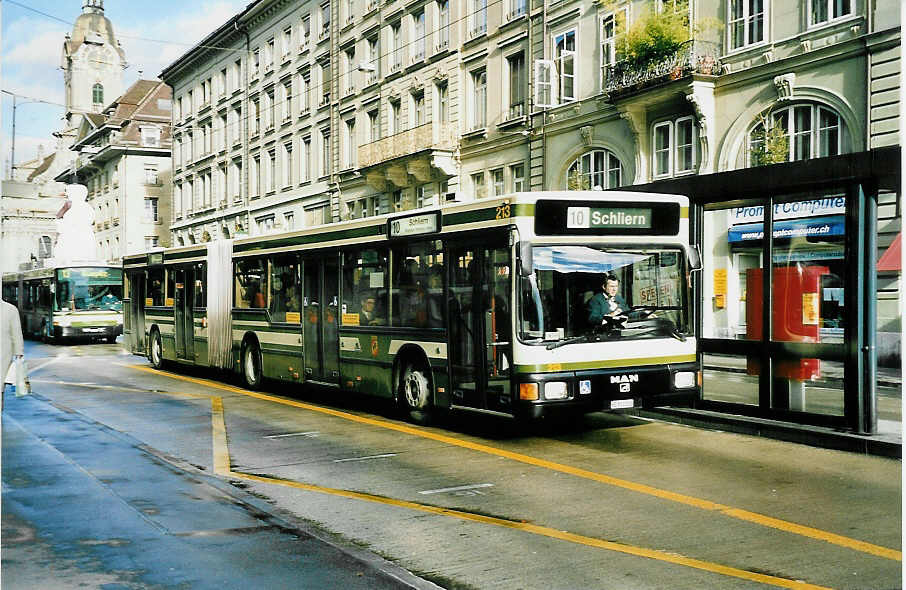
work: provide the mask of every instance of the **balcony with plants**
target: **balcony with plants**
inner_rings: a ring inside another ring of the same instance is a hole
[[[709,18],[691,23],[688,17],[688,11],[678,3],[675,10],[657,12],[650,7],[627,26],[617,23],[617,28],[626,32],[615,37],[614,47],[616,60],[604,69],[604,91],[611,100],[697,75],[718,76],[721,70],[720,57],[721,53],[720,32],[722,25],[718,20]]]

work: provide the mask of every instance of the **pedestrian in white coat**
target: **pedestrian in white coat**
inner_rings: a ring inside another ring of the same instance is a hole
[[[24,355],[24,345],[18,310],[15,306],[5,301],[0,301],[0,370],[4,380],[9,371],[10,366],[17,356]],[[2,386],[5,390],[5,381]]]

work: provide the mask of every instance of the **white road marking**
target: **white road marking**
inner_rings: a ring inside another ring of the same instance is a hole
[[[389,453],[387,454],[383,454],[368,456],[350,458],[338,459],[333,461],[334,463],[345,462],[352,462],[383,458],[392,457],[398,455],[395,453]]]
[[[281,438],[302,436],[309,437],[315,437],[319,436],[320,432],[318,431],[311,431],[307,432],[293,433],[274,435],[268,435],[263,438],[274,439]]]
[[[480,484],[475,484],[430,490],[420,491],[417,493],[424,495],[453,492],[478,489],[481,488],[494,487],[494,485],[490,483],[484,483]]]

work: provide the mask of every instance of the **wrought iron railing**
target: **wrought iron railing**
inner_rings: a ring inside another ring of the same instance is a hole
[[[641,65],[625,61],[619,61],[607,67],[605,90],[609,95],[639,90],[649,86],[667,81],[680,79],[694,74],[719,75],[721,67],[719,60],[720,48],[719,43],[697,40],[689,40],[681,45],[675,53],[660,59],[655,59]]]

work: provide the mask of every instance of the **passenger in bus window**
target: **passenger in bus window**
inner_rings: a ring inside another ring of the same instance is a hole
[[[359,317],[360,315],[360,325],[367,326],[373,326],[384,325],[385,320],[377,315],[376,308],[376,300],[374,296],[369,294],[363,297]]]
[[[433,328],[438,328],[443,327],[443,292],[442,288],[443,282],[443,269],[438,264],[429,269],[427,297],[427,315],[428,327]]]
[[[615,275],[610,274],[605,276],[602,286],[604,292],[594,295],[589,302],[589,313],[588,320],[590,325],[599,325],[604,321],[605,317],[613,318],[628,317],[629,306],[624,299],[619,293],[620,282]]]

